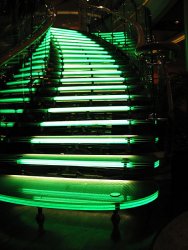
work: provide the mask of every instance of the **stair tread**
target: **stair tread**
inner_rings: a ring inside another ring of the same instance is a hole
[[[73,30],[56,28],[50,28],[43,40],[27,59],[3,85],[0,91],[0,111],[1,119],[0,126],[1,130],[0,141],[2,148],[0,156],[0,167],[2,171],[0,178],[0,201],[30,206],[63,209],[92,210],[115,210],[118,205],[120,209],[133,208],[147,204],[158,198],[158,188],[154,180],[146,180],[148,174],[152,176],[155,169],[162,165],[163,157],[156,153],[160,138],[154,130],[143,131],[139,128],[153,128],[157,126],[159,121],[155,119],[149,119],[149,101],[137,74],[132,70],[127,57],[122,56],[99,42],[94,38]],[[132,53],[134,46],[127,38],[118,33],[116,39],[116,45],[122,48],[122,43],[126,44]],[[142,180],[138,181],[136,173],[142,173]]]
[[[120,204],[120,209],[124,209],[136,207],[147,204],[155,200],[158,196],[158,188],[156,184],[152,182],[142,181],[110,180],[97,179],[59,178],[55,177],[47,178],[49,177],[26,176],[6,176],[0,176],[1,187],[0,185],[0,200],[17,204],[41,207],[63,209],[90,210],[114,210],[117,203]]]

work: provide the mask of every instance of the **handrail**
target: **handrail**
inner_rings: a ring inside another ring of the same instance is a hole
[[[50,28],[53,23],[54,17],[55,19],[55,14],[54,12],[50,12],[50,10],[48,10],[48,14],[47,19],[46,19],[41,23],[39,28],[32,34],[29,35],[31,36],[26,37],[26,41],[25,39],[22,43],[17,45],[9,51],[9,52],[4,55],[0,57],[0,67],[3,65],[8,63],[9,61],[10,60],[15,57],[19,54],[25,49],[32,45],[33,45],[34,42],[36,42],[36,40],[40,39],[41,36]]]
[[[37,40],[49,29],[53,22],[53,17],[51,17],[48,21],[42,28],[42,29],[36,32],[33,37],[30,38],[24,42],[22,43],[24,44],[19,45],[12,50],[0,59],[0,68],[3,64],[8,63],[9,60],[16,56],[22,51],[33,44],[36,40]]]
[[[110,14],[119,18],[120,18],[120,19],[125,25],[129,24],[133,25],[135,29],[137,32],[138,37],[137,42],[136,48],[137,47],[142,46],[145,42],[145,38],[144,31],[141,25],[136,21],[132,20],[132,18],[134,16],[129,17],[131,18],[127,17],[125,19],[125,17],[119,14],[119,12],[113,11],[106,7],[102,6],[97,6],[89,4],[85,4],[87,5],[87,7],[95,9],[102,11],[103,11],[108,14]]]
[[[144,35],[144,31],[142,27],[138,22],[131,20],[131,18],[127,18],[126,16],[126,18],[119,14],[118,12],[110,10],[111,9],[101,6],[96,6],[88,4],[89,7],[103,11],[109,14],[111,14],[119,18],[120,18],[124,25],[129,24],[133,25],[138,34],[137,45],[136,47],[142,46],[145,42]]]

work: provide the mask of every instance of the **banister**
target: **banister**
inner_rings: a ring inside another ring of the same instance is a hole
[[[88,4],[86,5],[90,8],[96,9],[102,11],[103,11],[108,14],[110,14],[119,18],[120,18],[120,19],[123,23],[124,24],[129,24],[133,25],[133,26],[137,32],[138,37],[137,42],[136,48],[137,47],[142,46],[145,42],[144,30],[143,29],[141,25],[136,21],[132,20],[132,16],[131,18],[126,17],[126,18],[119,14],[118,12],[110,10],[109,8],[102,6],[96,6],[94,5]]]
[[[4,64],[8,63],[10,59],[11,59],[21,53],[22,51],[30,46],[37,40],[50,28],[53,23],[53,21],[55,17],[55,12],[53,12],[51,13],[48,9],[48,13],[49,17],[42,25],[42,28],[38,29],[33,35],[24,41],[22,42],[24,43],[20,44],[11,50],[0,58],[0,67]]]

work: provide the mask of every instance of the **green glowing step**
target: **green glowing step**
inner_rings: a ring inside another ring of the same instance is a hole
[[[81,33],[70,33],[62,31],[63,32],[56,32],[52,31],[51,34],[52,32],[52,37],[57,39],[61,39],[72,38],[70,39],[75,38],[75,39],[77,38],[86,39],[92,41],[92,39]]]
[[[29,176],[14,176],[8,175],[6,176],[0,176],[0,180],[1,184],[0,189],[0,201],[16,204],[23,205],[46,208],[48,208],[78,210],[115,210],[118,203],[120,208],[121,209],[125,209],[143,206],[156,200],[159,194],[157,185],[153,182],[129,181],[124,180],[80,179],[43,177]]]
[[[63,78],[58,80],[62,83],[67,82],[72,83],[79,82],[83,83],[81,82],[98,82],[96,81],[101,82],[123,82],[128,78],[122,77],[100,77],[102,78],[98,77],[89,77],[85,78],[75,78],[77,79],[73,78],[72,79],[70,78]]]
[[[126,135],[116,136],[114,135],[106,136],[97,135],[99,136],[37,136],[33,137],[30,139],[30,143],[35,144],[98,144],[133,144],[147,142],[153,142],[156,140],[152,137],[146,136]]]
[[[54,87],[50,88],[51,90],[58,91],[61,93],[69,92],[82,91],[99,90],[103,91],[107,90],[108,91],[125,90],[133,88],[134,86],[121,85],[102,85],[96,86],[91,85],[87,86],[83,86],[65,87]],[[28,93],[33,92],[33,94],[36,90],[36,88],[16,88],[12,89],[0,90],[0,94],[13,94],[24,93]]]
[[[65,32],[68,33],[72,33],[75,34],[73,33],[79,34],[83,34],[79,32],[80,31],[68,29],[62,28],[57,28],[51,27],[50,30],[53,34],[54,32],[59,33]]]
[[[20,98],[22,97],[18,98],[4,98],[0,99],[0,103],[20,103],[29,102],[30,100],[31,99],[26,97],[24,98]]]
[[[81,39],[82,40],[90,41],[94,42],[92,39],[79,33],[75,34],[77,33],[72,34],[64,33],[62,32],[61,34],[52,32],[53,36],[52,37],[57,40],[60,41],[62,40],[63,41],[67,39],[71,41],[74,39],[77,40]]]
[[[68,32],[64,30],[63,31],[61,30],[62,31],[57,31],[51,30],[51,34],[53,35],[53,38],[65,36],[69,36],[73,37],[77,38],[75,37],[87,38],[87,36],[81,33],[77,32]]]
[[[40,165],[44,166],[48,165],[52,166],[69,166],[82,167],[86,167],[93,168],[91,167],[100,168],[121,168],[119,169],[130,168],[132,169],[137,168],[142,168],[146,167],[155,168],[159,167],[160,163],[160,160],[156,160],[155,157],[147,156],[147,157],[131,155],[68,155],[48,154],[23,154],[21,157],[17,158],[16,163],[26,165]],[[13,158],[13,162],[15,161],[15,157],[10,155],[8,158],[10,162],[11,157]]]
[[[57,48],[57,49],[64,50],[70,50],[72,54],[73,51],[73,53],[78,50],[78,51],[82,51],[82,54],[85,50],[92,51],[104,51],[104,48],[102,47],[94,47],[89,45],[85,47],[82,44],[80,47],[79,43],[77,46],[64,45],[56,43],[55,44]],[[81,48],[83,49],[80,49]]]
[[[32,54],[32,58],[38,57],[39,56],[48,57],[50,52],[50,49],[46,50],[45,47],[43,50],[37,51]]]
[[[41,60],[39,59],[34,59],[36,60],[32,60],[32,67],[36,65],[37,67],[38,65],[46,67],[46,60],[42,59]],[[29,61],[30,62],[26,62],[25,65],[26,66],[30,67],[31,62]]]
[[[9,86],[12,85],[23,85],[28,84],[30,80],[20,80],[18,81],[10,81],[5,84]]]
[[[43,66],[38,66],[40,65],[36,66],[32,66],[32,70],[41,71],[45,69],[45,68],[44,64]],[[25,67],[19,70],[21,72],[24,72],[27,71],[25,72],[29,71],[30,72],[31,71],[31,67]]]
[[[30,81],[29,79],[27,80],[19,80],[7,82],[6,85],[11,86],[16,85],[20,85],[24,86],[29,85]],[[40,81],[39,79],[38,79],[34,79],[33,82],[35,85],[41,82]]]
[[[44,53],[45,54],[35,55],[33,53],[32,57],[32,61],[39,60],[39,59],[43,59],[44,62],[46,58],[47,60],[46,56],[48,56]],[[31,60],[31,58],[28,59]]]
[[[94,43],[88,43],[90,42],[86,43],[78,43],[73,41],[71,42],[61,42],[61,44],[59,45],[64,46],[66,45],[71,46],[69,45],[75,46],[79,46],[81,48],[87,46],[87,45],[91,47],[96,47],[94,48],[102,47],[98,44]],[[57,42],[57,46],[58,48],[58,44]]]
[[[121,112],[130,111],[131,109],[131,107],[129,106],[99,106],[101,107],[95,106],[91,106],[93,107],[75,107],[57,108],[49,108],[47,111],[50,113],[69,113],[86,112]]]
[[[72,33],[72,34],[65,32],[58,33],[56,32],[52,32],[52,37],[54,40],[58,40],[61,39],[59,40],[69,39],[73,40],[73,39],[77,40],[75,39],[80,39],[85,40],[92,41],[92,39],[82,34],[78,33]]]
[[[148,122],[144,120],[131,120],[127,119],[125,120],[88,120],[70,121],[47,121],[39,123],[39,126],[44,127],[56,127],[73,126],[104,126],[121,125],[134,125],[146,123]]]
[[[64,63],[104,63],[102,64],[109,63],[113,63],[116,61],[113,59],[104,59],[104,58],[102,59],[98,58],[100,59],[90,59],[92,58],[85,59],[79,58],[81,59],[70,59],[62,58],[64,59],[60,59],[59,62]]]
[[[54,40],[55,38],[60,44],[65,42],[69,42],[71,44],[72,42],[76,43],[89,44],[96,44],[96,42],[91,40],[92,39],[82,37],[68,36],[54,36]]]
[[[70,96],[56,96],[52,98],[49,98],[57,102],[70,101],[82,101],[97,100],[102,101],[104,100],[109,101],[113,100],[118,101],[126,101],[130,99],[134,99],[140,97],[139,95],[114,95],[109,95],[105,94],[107,95],[92,95]]]
[[[79,69],[77,70],[87,69],[91,70],[92,69],[117,69],[121,66],[113,64],[94,64],[90,65],[84,64],[65,64],[60,68],[64,69],[68,70],[67,69],[71,70],[74,69],[74,70]]]
[[[80,49],[69,50],[61,48],[61,47],[60,45],[62,55],[69,54],[79,54],[77,55],[81,54],[85,54],[86,53],[88,55],[93,54],[97,55],[95,54],[107,55],[108,53],[107,51],[101,50],[95,50],[97,49],[93,50],[88,50],[87,48],[83,50],[82,48],[82,50]]]
[[[0,94],[13,94],[22,93],[26,93],[35,92],[36,89],[34,88],[28,89],[30,88],[20,88],[18,89],[12,89],[2,90],[1,89]]]
[[[56,90],[63,93],[64,92],[69,91],[73,91],[73,92],[77,91],[94,90],[112,90],[110,91],[117,90],[126,90],[130,88],[130,89],[134,87],[135,86],[119,85],[94,85],[96,86],[90,85],[86,86],[82,86],[66,87],[58,87],[53,90]]]
[[[0,114],[22,114],[24,110],[22,109],[0,109]]]
[[[56,49],[60,52],[64,50],[78,51],[82,51],[84,53],[85,50],[94,51],[92,52],[97,51],[102,51],[106,50],[102,47],[89,45],[85,46],[81,44],[72,45],[62,44],[61,45],[55,44]]]
[[[52,79],[50,79],[50,82],[59,84],[61,81],[62,83],[62,86],[77,86],[81,87],[82,86],[86,86],[90,85],[97,86],[106,85],[110,86],[115,85],[123,85],[125,82],[121,80],[119,80],[119,77],[113,77],[115,78],[109,77],[111,78],[103,77],[90,78],[86,77],[80,78],[82,77],[76,78],[69,78],[60,79],[56,77]],[[125,77],[124,80],[128,82],[131,81],[135,80],[135,78],[133,77]],[[131,89],[136,88],[136,85],[131,83],[128,87],[128,89],[131,88]],[[82,80],[82,81],[80,80],[81,78]],[[94,81],[91,80],[94,79]],[[101,80],[103,79],[104,81]],[[62,80],[63,79],[63,83]]]
[[[0,127],[3,128],[9,128],[14,126],[15,124],[15,122],[0,122]]]
[[[18,74],[14,75],[15,80],[16,79],[23,78],[32,77],[30,76],[36,77],[36,76],[40,77],[44,75],[45,73],[43,71],[39,72],[41,71],[37,72],[34,71],[34,73],[33,71],[31,75],[31,72]]]
[[[69,121],[47,121],[39,123],[26,123],[28,122],[20,123],[19,125],[24,127],[27,126],[31,126],[52,127],[70,127],[89,126],[116,126],[121,125],[126,126],[130,125],[135,126],[133,125],[148,124],[153,124],[152,121],[148,120],[134,120],[129,119],[125,120],[89,120]],[[4,114],[13,114],[17,112],[15,109],[15,111],[10,109],[1,109],[1,113]],[[14,124],[10,121],[5,121],[7,122],[2,122],[2,126],[4,126],[7,124]],[[17,114],[21,114],[24,110],[19,109]],[[38,111],[37,109],[33,111],[35,112],[42,111],[40,108]],[[43,111],[46,111],[45,108]]]
[[[86,58],[90,58],[88,59],[96,58],[100,58],[106,60],[104,59],[112,58],[112,56],[107,54],[98,54],[100,55],[96,54],[98,55],[94,54],[67,54],[63,53],[62,57],[63,55],[63,58],[67,59],[65,58],[81,58],[79,59]]]
[[[89,71],[84,70],[80,71],[82,70],[78,71],[67,71],[57,72],[53,72],[53,74],[60,76],[74,76],[72,77],[76,76],[76,77],[80,75],[107,75],[107,76],[112,75],[118,75],[122,74],[122,71],[114,70],[87,70]]]
[[[45,44],[41,46],[36,49],[35,51],[38,52],[45,50],[49,51],[50,49],[50,44],[45,45],[47,44]]]

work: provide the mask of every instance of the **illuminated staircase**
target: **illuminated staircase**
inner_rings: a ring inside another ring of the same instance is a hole
[[[110,43],[114,45],[119,49],[123,51],[128,53],[130,56],[134,56],[135,54],[135,49],[136,45],[133,39],[129,38],[131,37],[126,33],[122,31],[123,32],[107,32],[93,33],[96,35]]]
[[[1,143],[0,167],[1,171],[0,182],[0,201],[43,208],[49,208],[79,210],[111,210],[116,212],[120,209],[133,208],[147,204],[155,200],[158,196],[158,188],[154,181],[153,176],[161,161],[156,154],[159,138],[154,132],[157,125],[152,119],[148,119],[150,108],[150,102],[149,98],[139,85],[139,79],[134,75],[125,59],[117,56],[115,52],[107,50],[103,45],[99,44],[94,40],[77,31],[65,29],[51,28],[41,43],[10,81],[6,82],[0,91]]]

